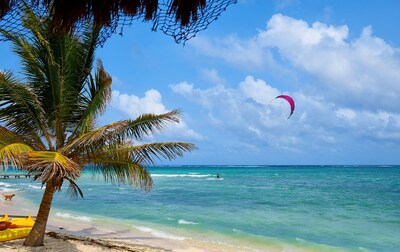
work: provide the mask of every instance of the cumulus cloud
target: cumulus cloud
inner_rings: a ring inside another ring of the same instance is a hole
[[[217,130],[223,139],[229,139],[228,150],[235,149],[236,153],[245,146],[253,151],[280,151],[300,156],[304,153],[311,155],[324,155],[326,151],[334,155],[348,155],[349,152],[358,153],[359,157],[366,158],[362,153],[372,153],[376,150],[392,151],[397,149],[400,142],[400,79],[400,50],[373,34],[372,27],[366,26],[358,36],[350,37],[349,27],[345,25],[336,26],[319,22],[310,23],[280,14],[271,16],[264,30],[259,30],[255,36],[246,39],[233,35],[226,38],[212,39],[201,37],[189,42],[200,54],[221,59],[235,67],[239,66],[242,71],[260,69],[267,73],[279,74],[269,81],[249,75],[237,83],[222,82],[215,68],[204,73],[215,85],[203,89],[197,85],[186,81],[170,85],[172,91],[201,106],[206,112],[205,120]],[[287,72],[294,74],[300,88],[296,90],[282,90],[279,86],[279,81],[285,82],[289,79]],[[296,102],[295,114],[288,120],[289,106],[284,100],[274,99],[278,94],[290,94]],[[385,149],[381,146],[390,146]]]
[[[216,39],[212,41],[202,37],[197,37],[187,43],[194,47],[203,54],[212,57],[220,58],[231,64],[247,69],[260,69],[264,66],[268,66],[272,68],[276,68],[278,67],[274,60],[271,52],[263,49],[256,37],[248,40],[243,40],[235,35],[230,35],[232,36],[222,39]]]
[[[133,119],[137,117],[142,114],[148,113],[159,114],[166,113],[170,111],[165,106],[162,102],[162,97],[159,91],[152,89],[147,91],[146,90],[144,97],[139,97],[135,95],[122,93],[117,90],[112,90],[112,101],[111,106],[120,111],[124,113]],[[179,124],[174,123],[169,125],[163,134],[168,137],[172,137],[176,140],[180,139],[187,140],[202,140],[205,138],[203,136],[188,127],[187,123],[182,119]]]
[[[145,92],[145,96],[141,98],[137,96],[121,93],[117,90],[112,91],[112,106],[119,110],[124,112],[132,118],[135,118],[144,113],[150,113],[159,114],[167,112],[165,107],[162,102],[161,95],[157,90],[152,89]]]
[[[243,66],[261,68],[271,71],[270,65],[276,66],[281,58],[290,63],[292,67],[312,81],[307,84],[313,85],[314,92],[323,92],[326,99],[343,104],[361,109],[373,110],[377,107],[394,112],[398,111],[398,101],[400,97],[400,49],[393,47],[380,38],[373,35],[372,28],[368,26],[364,28],[359,37],[353,39],[349,39],[349,29],[346,25],[338,26],[329,25],[319,22],[308,24],[307,22],[280,14],[276,14],[268,21],[266,29],[259,31],[257,35],[248,39],[243,39],[233,36],[224,39],[210,40],[206,38],[195,40],[192,44],[198,51],[206,55],[223,59],[230,63]],[[275,51],[278,56],[273,57]],[[281,64],[280,69],[286,67]]]
[[[218,85],[225,84],[225,80],[219,75],[216,69],[212,69],[204,68],[206,69],[202,69],[202,71],[201,71],[204,78],[214,84]]]
[[[252,76],[248,76],[234,87],[219,86],[202,89],[186,82],[170,85],[172,90],[208,110],[207,119],[209,124],[223,131],[222,135],[228,132],[244,144],[252,144],[293,152],[300,152],[310,150],[320,151],[326,149],[334,151],[350,141],[360,138],[370,141],[386,141],[399,142],[400,114],[382,111],[357,110],[327,101],[323,96],[308,95],[300,91],[288,92],[295,99],[297,107],[294,115],[288,121],[290,106],[285,100],[274,99],[278,94],[287,93],[274,87],[261,79],[257,79]]]
[[[348,40],[348,26],[330,26],[317,22],[310,25],[304,21],[277,14],[272,17],[268,23],[267,30],[260,32],[258,36],[262,42],[270,48],[276,48],[282,56],[288,60],[296,67],[304,71],[315,78],[316,85],[327,90],[328,99],[337,100],[343,103],[355,105],[361,108],[372,108],[378,106],[390,110],[397,110],[396,100],[400,98],[392,93],[400,94],[400,72],[396,69],[400,68],[400,50],[392,47],[380,38],[372,36],[372,27],[365,27],[360,36],[354,40]]]
[[[210,124],[225,131],[229,131],[236,137],[246,139],[245,142],[257,141],[274,147],[287,148],[293,144],[300,144],[301,140],[296,134],[291,134],[294,121],[285,120],[289,114],[289,105],[279,100],[273,100],[281,91],[271,86],[261,79],[256,79],[252,76],[248,76],[234,88],[227,87],[222,85],[203,89],[197,88],[192,84],[184,82],[169,86],[173,91],[202,106],[208,110],[208,114],[207,119]],[[301,112],[299,112],[299,118],[301,118]]]

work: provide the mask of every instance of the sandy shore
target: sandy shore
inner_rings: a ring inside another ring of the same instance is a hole
[[[162,252],[166,251],[183,252],[248,252],[265,251],[274,252],[289,251],[293,252],[318,251],[332,251],[331,248],[302,246],[300,247],[291,244],[273,241],[268,244],[244,244],[216,233],[208,233],[195,239],[189,234],[180,234],[183,236],[176,236],[173,232],[169,233],[169,231],[164,232],[164,228],[147,230],[139,225],[130,225],[119,224],[115,222],[106,223],[103,221],[85,221],[80,219],[75,216],[65,216],[58,214],[56,209],[52,209],[48,222],[44,246],[34,248],[22,246],[24,239],[5,242],[0,242],[0,251],[65,251],[72,252],[81,251],[85,252],[98,251],[113,251]],[[11,215],[35,216],[39,207],[25,200],[16,191],[16,196],[10,201],[5,201],[3,196],[0,194],[0,215],[6,214]],[[212,236],[212,240],[208,239]]]
[[[173,251],[165,249],[142,245],[137,245],[126,243],[120,242],[116,242],[93,238],[81,236],[68,235],[51,231],[46,233],[45,241],[44,242],[44,246],[38,247],[27,247],[23,246],[24,239],[20,239],[6,242],[0,243],[0,251],[33,251],[31,252],[38,251],[36,252],[43,251],[72,252],[83,251],[87,252],[106,251],[116,252],[117,251],[126,251],[149,252],[156,252]]]
[[[149,252],[172,251],[181,252],[185,251],[190,252],[217,252],[254,251],[246,248],[236,248],[224,243],[210,243],[189,239],[173,239],[132,228],[122,228],[118,226],[107,225],[99,226],[92,223],[60,217],[51,212],[48,223],[44,246],[35,248],[30,248],[23,246],[24,239],[17,240],[0,243],[0,251],[90,251],[142,251]],[[20,198],[18,194],[10,201],[5,201],[1,194],[0,205],[0,215],[6,214],[13,215],[36,216],[38,207]]]

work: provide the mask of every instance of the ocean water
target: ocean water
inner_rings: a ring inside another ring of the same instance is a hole
[[[125,185],[115,185],[107,184],[100,180],[93,181],[90,174],[86,173],[77,181],[84,194],[84,199],[71,200],[64,192],[55,194],[52,210],[59,217],[91,222],[113,222],[169,239],[197,239],[207,242],[225,242],[257,251],[272,244],[284,243],[315,251],[400,251],[400,166],[185,166],[179,167],[168,166],[164,167],[150,167],[154,182],[154,189],[148,193]],[[0,191],[20,190],[20,195],[38,205],[42,195],[41,185],[29,179],[18,179],[0,180]],[[216,173],[221,174],[222,178],[216,179]]]

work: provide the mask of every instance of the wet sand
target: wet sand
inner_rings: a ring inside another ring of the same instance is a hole
[[[0,243],[0,251],[90,251],[132,251],[157,252],[172,251],[181,252],[185,251],[192,252],[247,251],[254,251],[243,248],[234,248],[224,244],[214,244],[198,241],[191,239],[170,239],[157,236],[150,233],[135,229],[126,229],[115,226],[95,226],[91,223],[68,219],[59,217],[51,213],[48,221],[45,239],[44,246],[34,248],[22,246],[24,239],[21,239]],[[0,194],[0,215],[6,214],[10,215],[35,216],[37,212],[38,207],[24,200],[17,196],[10,201],[5,201],[3,196]]]

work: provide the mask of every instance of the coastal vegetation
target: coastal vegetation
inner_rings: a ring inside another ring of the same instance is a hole
[[[3,166],[26,170],[27,174],[32,174],[45,188],[34,227],[23,244],[27,246],[38,246],[42,245],[54,193],[62,190],[66,184],[71,195],[83,195],[75,181],[79,178],[84,167],[89,167],[95,178],[102,177],[108,182],[135,186],[149,191],[153,185],[151,176],[146,169],[146,165],[153,164],[158,158],[171,160],[195,149],[194,144],[182,142],[168,142],[144,143],[144,138],[162,130],[170,123],[178,123],[180,119],[180,112],[175,110],[162,114],[144,114],[135,119],[122,120],[98,127],[95,122],[105,111],[107,105],[110,101],[112,78],[105,70],[100,59],[95,66],[95,54],[100,28],[90,23],[84,26],[84,31],[79,36],[73,33],[63,34],[53,33],[49,19],[40,19],[27,7],[22,24],[29,33],[25,34],[14,33],[0,28],[0,33],[11,42],[14,51],[21,61],[21,76],[17,76],[11,71],[0,71],[0,161]]]

